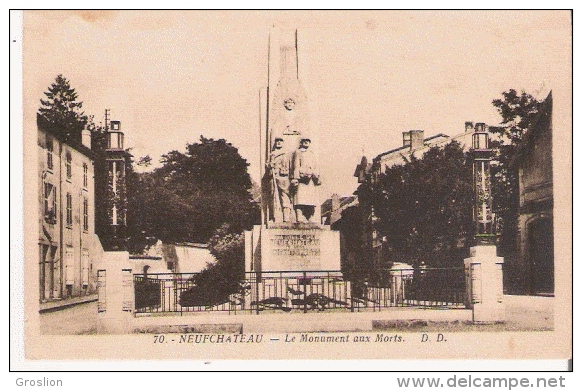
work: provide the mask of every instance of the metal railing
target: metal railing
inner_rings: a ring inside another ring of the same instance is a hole
[[[376,280],[371,282],[363,281],[353,284],[352,291],[352,299],[356,310],[363,308],[371,308],[375,310],[390,307],[436,307],[461,308],[465,306],[466,298],[465,277],[463,268],[428,268],[416,269],[403,269],[381,270]]]
[[[350,281],[345,279],[340,271],[307,271],[247,272],[236,288],[230,293],[202,289],[197,283],[198,273],[178,273],[134,274],[135,313],[173,313],[206,312],[211,311],[232,313],[307,312],[335,311],[339,310],[356,311],[370,310],[377,311],[390,307],[439,307],[456,308],[464,306],[466,296],[464,268],[425,268],[421,269],[401,269],[381,270],[374,281]]]
[[[200,274],[196,273],[161,273],[149,274],[146,275],[142,274],[134,274],[135,308],[135,313],[177,313],[211,311],[219,311],[236,312],[237,306],[232,304],[228,300],[203,303],[190,300],[189,295],[196,287],[195,279]]]
[[[256,313],[267,310],[281,310],[285,312],[296,310],[304,312],[313,311],[321,311],[342,308],[352,308],[350,282],[345,280],[340,271],[314,271],[310,272],[276,271],[278,272],[247,273],[247,277],[251,277],[250,281],[251,291],[251,305]]]

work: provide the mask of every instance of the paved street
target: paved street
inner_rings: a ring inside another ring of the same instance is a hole
[[[554,328],[554,306],[555,298],[551,297],[525,296],[511,296],[505,295],[504,299],[506,307],[506,312],[507,322],[506,327],[510,330],[550,330]]]
[[[40,326],[41,334],[73,335],[76,334],[95,334],[97,321],[97,302],[93,301],[56,311],[44,313],[40,314]]]
[[[504,324],[480,326],[469,325],[462,322],[454,322],[432,321],[424,322],[396,321],[387,323],[385,327],[391,329],[422,331],[457,331],[461,332],[484,331],[525,331],[552,330],[554,321],[553,310],[554,297],[505,296],[507,322]],[[91,302],[57,311],[40,314],[40,325],[42,334],[58,334],[63,335],[86,334],[97,334],[97,302]],[[267,321],[269,314],[259,315],[263,321]],[[156,323],[160,322],[162,318],[156,317]],[[426,318],[426,310],[421,310],[424,314],[423,318]],[[312,317],[317,314],[308,314]],[[435,316],[440,314],[435,312]]]

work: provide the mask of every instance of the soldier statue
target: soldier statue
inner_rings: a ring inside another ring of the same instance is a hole
[[[283,148],[284,139],[279,136],[275,137],[273,148],[267,166],[267,170],[269,177],[271,191],[270,198],[271,203],[270,208],[272,212],[272,219],[276,222],[290,222],[292,217],[291,215],[292,207],[290,191],[290,182],[289,178],[290,170],[290,161],[288,155]]]
[[[291,185],[295,188],[294,201],[294,206],[296,214],[296,222],[310,222],[315,212],[315,208],[319,205],[316,186],[321,185],[319,170],[316,160],[315,154],[309,148],[311,142],[310,138],[306,136],[301,136],[299,148],[295,151],[293,155],[291,175]]]

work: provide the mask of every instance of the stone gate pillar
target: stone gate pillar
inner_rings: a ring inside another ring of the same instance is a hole
[[[102,261],[98,266],[98,326],[99,332],[115,334],[128,333],[132,331],[134,300],[133,272],[129,259],[129,253],[125,251],[110,251],[104,253]]]
[[[503,300],[503,279],[502,266],[504,261],[502,257],[496,257],[496,245],[478,245],[470,248],[470,257],[464,260],[464,264],[467,284],[467,306],[473,310],[473,322],[477,324],[500,323],[505,321],[505,306]]]

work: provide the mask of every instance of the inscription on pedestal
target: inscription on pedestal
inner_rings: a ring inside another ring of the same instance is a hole
[[[247,233],[245,237],[246,255],[246,271],[261,271],[267,272],[280,271],[341,271],[339,232],[321,229],[321,227],[300,227],[292,228],[288,227],[270,228],[263,226],[256,226],[254,230]]]
[[[303,269],[308,270],[314,268],[316,269],[320,267],[321,246],[321,231],[317,230],[309,230],[309,231],[289,233],[275,232],[268,238],[272,265],[279,265],[283,269],[294,270]]]
[[[270,239],[274,255],[290,257],[319,257],[321,253],[320,244],[320,238],[315,234],[279,234]]]

